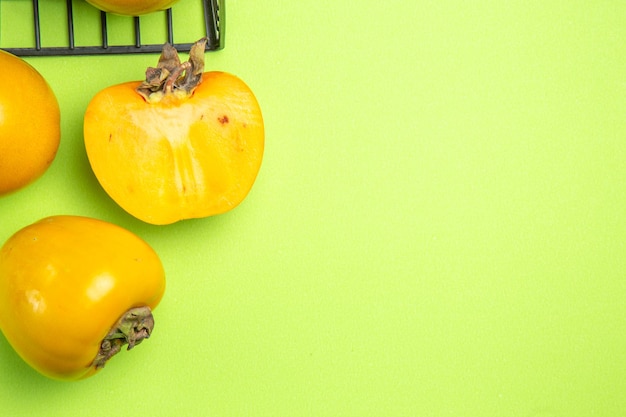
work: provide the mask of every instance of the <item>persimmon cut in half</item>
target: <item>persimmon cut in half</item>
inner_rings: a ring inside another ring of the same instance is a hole
[[[87,155],[93,171],[106,193],[126,211],[142,221],[153,224],[169,224],[185,219],[206,217],[227,212],[240,204],[251,190],[260,168],[264,150],[264,125],[260,107],[251,89],[239,78],[229,73],[216,71],[204,72],[204,53],[207,40],[203,38],[192,46],[188,61],[181,63],[176,49],[170,45],[165,45],[156,68],[148,68],[145,81],[129,82],[106,88],[97,94],[88,105],[84,119],[84,138]]]

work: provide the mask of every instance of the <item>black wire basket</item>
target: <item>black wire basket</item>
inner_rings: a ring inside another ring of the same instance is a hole
[[[42,40],[41,17],[39,0],[32,0],[32,17],[34,45],[22,47],[3,47],[0,37],[0,48],[18,56],[98,55],[116,54],[159,53],[164,43],[169,43],[175,46],[178,51],[188,52],[194,42],[180,43],[175,43],[175,28],[172,9],[165,10],[164,17],[165,39],[160,43],[142,43],[142,17],[133,17],[133,27],[134,43],[122,44],[109,44],[109,14],[101,11],[98,28],[100,41],[95,45],[79,45],[76,36],[75,29],[74,2],[83,0],[66,0],[65,11],[67,16],[66,21],[67,27],[63,28],[67,33],[66,45],[60,46],[43,46]],[[224,45],[225,0],[200,0],[202,4],[205,34],[198,34],[197,39],[204,36],[208,39],[206,50],[211,51],[222,49]],[[0,14],[2,11],[2,3],[8,0],[0,0]]]

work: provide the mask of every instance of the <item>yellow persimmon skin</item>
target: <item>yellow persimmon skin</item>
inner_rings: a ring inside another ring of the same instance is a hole
[[[0,328],[11,345],[26,362],[41,373],[53,379],[74,380],[85,378],[98,371],[91,365],[99,350],[101,342],[118,319],[131,308],[145,306],[154,309],[162,298],[166,286],[163,267],[157,255],[146,242],[123,228],[103,221],[77,216],[52,216],[23,228],[7,240],[0,250]]]
[[[179,1],[180,0],[87,0],[88,3],[103,11],[121,15],[132,16],[138,16],[152,12],[166,10]]]
[[[169,224],[184,219],[206,217],[226,212],[239,205],[247,195],[254,183],[261,165],[264,149],[264,127],[260,107],[253,93],[243,81],[233,75],[222,72],[205,72],[201,82],[190,97],[165,96],[158,102],[148,102],[135,91],[140,82],[125,83],[104,89],[93,98],[86,111],[84,122],[84,137],[87,154],[93,171],[103,188],[115,202],[133,216],[152,224]]]
[[[60,109],[56,98],[51,88],[37,70],[20,58],[0,49],[0,75],[6,81],[0,89],[0,196],[21,189],[41,176],[49,167],[55,158],[60,142]]]

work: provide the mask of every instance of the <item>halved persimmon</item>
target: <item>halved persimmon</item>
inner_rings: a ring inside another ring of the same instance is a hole
[[[165,46],[157,67],[146,70],[146,81],[125,83],[107,88],[98,93],[89,104],[84,119],[84,137],[87,154],[94,173],[108,195],[131,215],[151,224],[169,224],[183,219],[205,217],[226,212],[240,204],[248,194],[254,183],[261,165],[264,149],[264,125],[260,107],[252,91],[240,78],[224,72],[203,72],[206,38],[194,44],[189,61],[181,63],[175,49],[169,45]]]

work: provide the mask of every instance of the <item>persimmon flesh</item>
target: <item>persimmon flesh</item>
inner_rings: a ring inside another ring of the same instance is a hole
[[[260,107],[250,88],[239,77],[223,72],[203,72],[196,67],[192,69],[187,65],[187,75],[182,79],[170,74],[179,70],[173,66],[167,71],[169,86],[157,86],[147,93],[139,94],[141,88],[161,81],[130,82],[106,88],[95,96],[88,106],[84,121],[84,137],[87,154],[94,173],[109,196],[131,215],[151,224],[169,224],[183,219],[206,217],[226,212],[240,204],[250,191],[261,165],[264,148],[264,127]],[[187,78],[195,76],[199,82],[190,93],[183,85]]]

